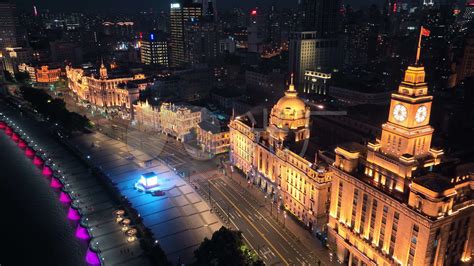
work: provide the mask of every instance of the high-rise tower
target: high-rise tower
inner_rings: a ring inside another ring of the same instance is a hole
[[[338,33],[340,22],[339,12],[341,3],[340,0],[302,0],[300,3],[300,8],[302,16],[301,21],[301,30],[306,31],[316,31],[319,39],[320,38],[334,37]]]
[[[18,18],[16,4],[10,1],[2,1],[0,4],[0,49],[11,47],[26,46],[26,36],[25,32],[21,29]]]
[[[171,3],[170,8],[170,21],[171,43],[171,66],[182,66],[189,62],[189,59],[186,51],[187,47],[187,40],[186,31],[188,27],[202,16],[202,4],[189,1],[176,1]]]

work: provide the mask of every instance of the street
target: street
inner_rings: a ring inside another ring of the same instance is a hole
[[[320,244],[318,240],[289,217],[285,215],[283,211],[277,210],[276,206],[271,207],[270,201],[265,198],[263,193],[253,186],[247,187],[246,179],[238,173],[233,173],[232,179],[223,174],[223,167],[220,163],[220,157],[205,161],[200,161],[192,159],[182,144],[171,137],[155,132],[142,132],[129,125],[127,121],[119,120],[108,120],[96,112],[92,115],[87,108],[75,105],[74,100],[68,92],[64,92],[63,96],[69,110],[86,114],[94,123],[98,131],[112,138],[123,142],[167,164],[178,173],[185,173],[184,180],[192,184],[199,194],[209,202],[209,193],[211,197],[211,208],[216,211],[222,222],[235,229],[242,231],[245,240],[268,265],[336,265],[331,260],[328,250]]]

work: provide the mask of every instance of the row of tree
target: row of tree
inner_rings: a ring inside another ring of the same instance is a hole
[[[63,100],[61,99],[55,99],[53,98],[43,90],[29,87],[21,87],[20,91],[21,91],[23,97],[26,101],[30,102],[34,109],[48,120],[58,124],[66,130],[70,132],[77,131],[82,131],[86,127],[90,126],[89,120],[85,117],[73,112],[68,111]]]

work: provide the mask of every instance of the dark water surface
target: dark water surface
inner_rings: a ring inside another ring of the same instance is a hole
[[[74,234],[76,224],[71,222],[67,219],[67,207],[59,202],[59,193],[49,187],[49,179],[41,175],[41,171],[24,155],[24,151],[18,148],[14,142],[0,129],[0,242],[0,266],[13,265],[59,265],[64,266],[85,265],[84,261],[87,244],[75,238]]]

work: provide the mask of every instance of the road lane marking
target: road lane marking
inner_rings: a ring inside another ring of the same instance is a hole
[[[279,256],[282,261],[287,265],[289,265],[288,261],[285,258],[275,247],[261,231],[251,222],[237,206],[231,201],[227,195],[223,194],[221,191],[217,190],[215,190],[219,193],[224,197],[232,204],[235,209],[243,215],[243,218],[247,220],[247,221],[261,236],[275,251]]]
[[[274,227],[272,223],[268,221],[266,217],[260,213],[260,211],[251,204],[250,204],[246,198],[239,194],[243,199],[243,200],[247,202],[247,204],[267,222],[279,235],[289,243],[293,243],[292,242],[288,240],[288,238],[282,235],[278,229]],[[235,199],[238,201],[239,201],[239,199]],[[229,187],[231,187],[230,185]],[[255,215],[257,215],[256,213]]]

